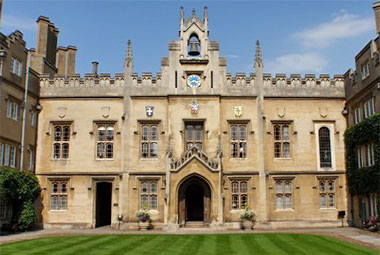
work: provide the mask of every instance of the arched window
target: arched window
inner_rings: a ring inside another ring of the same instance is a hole
[[[97,139],[97,151],[96,156],[97,154],[97,159],[112,159],[113,157],[113,149],[114,133],[114,129],[113,124],[102,124],[98,126]]]
[[[321,168],[332,167],[331,158],[331,150],[330,135],[330,131],[327,127],[323,127],[319,129],[319,144],[320,162],[320,166]]]

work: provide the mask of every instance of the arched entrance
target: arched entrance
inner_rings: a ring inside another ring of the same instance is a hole
[[[180,185],[178,197],[179,201],[178,206],[179,218],[179,224],[184,226],[187,222],[196,221],[206,223],[210,223],[211,205],[211,190],[209,184],[202,178],[196,175],[192,175],[194,176],[189,177]]]

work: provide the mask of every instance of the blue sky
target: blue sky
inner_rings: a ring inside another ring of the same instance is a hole
[[[23,32],[28,48],[35,47],[36,35],[36,26],[35,22],[39,15],[47,16],[60,29],[59,46],[75,45],[78,49],[76,61],[76,72],[83,74],[91,72],[91,61],[99,61],[99,72],[117,73],[123,71],[123,63],[128,39],[132,40],[135,72],[160,72],[160,58],[168,55],[168,41],[178,39],[179,19],[179,8],[184,5],[186,18],[190,16],[194,7],[199,17],[203,18],[203,7],[208,6],[210,40],[220,41],[220,55],[227,57],[228,71],[233,73],[240,72],[253,72],[255,41],[260,40],[264,63],[264,72],[279,73],[312,73],[343,74],[350,68],[354,67],[354,57],[368,42],[376,36],[372,5],[373,1],[360,0],[342,1],[226,1],[133,1],[47,0],[43,1],[23,0],[3,0],[1,33],[8,34],[17,29]]]

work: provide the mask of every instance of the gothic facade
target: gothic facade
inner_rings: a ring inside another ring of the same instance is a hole
[[[132,46],[129,41],[124,66],[124,73],[98,75],[96,62],[92,73],[81,77],[71,72],[40,76],[40,104],[42,109],[39,115],[36,173],[42,186],[42,212],[44,228],[77,227],[90,228],[110,224],[113,228],[138,229],[136,213],[140,208],[147,208],[151,214],[153,228],[170,230],[194,225],[218,229],[239,228],[240,214],[246,206],[254,210],[256,217],[256,228],[272,228],[326,226],[337,226],[341,224],[338,213],[347,209],[344,154],[344,133],[346,121],[342,111],[345,105],[343,76],[328,76],[272,75],[264,73],[259,42],[256,47],[251,74],[238,73],[234,76],[227,72],[227,60],[219,55],[219,41],[209,41],[207,8],[202,20],[194,13],[186,20],[182,8],[180,14],[180,31],[178,40],[169,42],[169,55],[161,59],[161,72],[154,76],[150,73],[137,74],[133,72]]]

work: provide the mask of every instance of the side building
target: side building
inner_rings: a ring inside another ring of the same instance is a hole
[[[34,173],[35,169],[38,115],[41,109],[39,103],[39,78],[40,73],[53,74],[64,72],[65,71],[56,67],[56,54],[59,58],[62,47],[57,50],[58,30],[48,18],[42,16],[37,19],[37,30],[38,36],[36,49],[28,49],[26,43],[23,39],[23,34],[18,30],[7,36],[0,32],[0,166],[8,167],[30,171]],[[10,220],[12,213],[12,207],[9,201],[0,200],[0,224],[6,224]]]
[[[219,42],[209,40],[207,7],[202,20],[194,13],[186,20],[181,8],[179,39],[169,42],[169,56],[161,59],[161,72],[154,76],[150,73],[134,74],[131,42],[129,42],[124,64],[124,72],[112,77],[108,74],[98,74],[96,61],[92,72],[82,77],[78,75],[40,75],[40,103],[42,108],[38,125],[37,173],[42,189],[44,228],[92,228],[105,225],[123,229],[138,229],[136,213],[139,209],[147,208],[152,216],[152,227],[171,230],[195,225],[217,229],[239,228],[240,215],[246,204],[256,212],[257,228],[270,228],[339,226],[338,212],[342,214],[347,210],[344,147],[345,118],[342,113],[345,103],[343,76],[313,75],[276,75],[264,74],[260,47],[257,42],[254,63],[255,72],[250,74],[239,73],[234,76],[227,72],[227,60],[219,56]]]
[[[380,2],[377,2],[372,5],[375,13],[375,18],[377,37],[369,42],[355,57],[355,70],[349,69],[345,75],[345,88],[348,131],[350,135],[347,140],[347,164],[349,187],[349,209],[350,225],[363,227],[363,222],[379,215],[380,173],[379,161],[380,149],[379,127],[371,129],[363,129],[364,125],[368,125],[372,118],[380,112],[380,6]],[[356,138],[349,139],[351,136]]]

